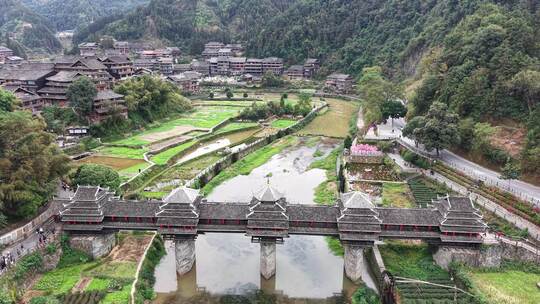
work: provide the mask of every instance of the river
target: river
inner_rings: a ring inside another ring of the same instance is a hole
[[[252,244],[249,237],[239,234],[200,234],[196,241],[196,264],[190,273],[182,277],[177,277],[175,271],[174,245],[167,241],[167,254],[156,268],[156,283],[154,288],[158,296],[154,303],[260,303],[271,294],[272,303],[334,303],[343,303],[358,288],[344,276],[343,259],[333,254],[329,249],[324,237],[314,236],[292,236],[277,246],[277,261],[276,276],[270,280],[263,280],[259,272],[259,244]],[[289,147],[246,176],[238,176],[221,184],[208,197],[208,201],[250,201],[254,193],[263,189],[268,182],[282,193],[290,203],[313,204],[314,189],[327,178],[323,169],[309,169],[309,165],[315,160],[314,153],[318,150],[324,153],[323,158],[336,147],[336,142],[326,140],[307,145],[307,139],[302,139],[299,145]],[[363,277],[366,285],[375,289],[375,283],[366,268]]]

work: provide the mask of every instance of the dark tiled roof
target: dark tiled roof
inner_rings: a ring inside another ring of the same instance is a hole
[[[200,219],[222,219],[241,220],[245,220],[246,216],[249,212],[249,204],[223,203],[204,203],[204,202],[199,205]]]
[[[332,222],[336,222],[336,219],[339,215],[339,208],[330,206],[304,205],[295,204],[293,205],[287,205],[287,213],[289,216],[289,220],[294,222],[295,221]]]
[[[35,81],[40,79],[46,77],[52,73],[53,71],[49,69],[30,70],[24,69],[2,69],[0,72],[0,79],[10,80],[31,81]]]
[[[437,218],[433,209],[412,209],[390,208],[376,208],[379,213],[379,218],[382,220],[382,224],[395,225],[417,225],[434,226],[438,226],[439,222]]]
[[[99,91],[94,99],[94,100],[98,101],[99,100],[103,100],[114,99],[123,98],[124,96],[120,94],[118,94],[111,90],[105,90],[103,91]]]

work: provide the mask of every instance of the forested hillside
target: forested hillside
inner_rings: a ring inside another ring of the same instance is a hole
[[[11,48],[15,50],[18,55],[23,56],[27,52],[55,52],[61,50],[61,44],[55,37],[50,25],[44,18],[25,7],[18,0],[0,0],[0,43],[6,44]],[[8,40],[8,34],[12,37]]]
[[[128,11],[142,5],[147,4],[150,0],[22,0],[24,4],[35,12],[48,19],[57,31],[74,29],[81,26],[84,26],[100,18]]]

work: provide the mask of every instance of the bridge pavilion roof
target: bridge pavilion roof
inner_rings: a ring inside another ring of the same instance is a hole
[[[477,208],[475,208],[470,198],[466,197],[458,197],[446,196],[435,202],[434,205],[438,212],[441,232],[446,234],[465,233],[483,233],[487,226],[482,220],[482,216]]]
[[[289,217],[287,214],[287,203],[283,197],[279,192],[268,185],[266,188],[261,190],[258,195],[254,196],[249,207],[249,213],[245,216],[248,221],[247,228],[247,234],[253,237],[271,237],[282,238],[288,236],[289,221]]]
[[[199,219],[199,211],[196,205],[201,199],[197,190],[184,187],[180,187],[173,190],[170,194],[166,196],[163,203],[159,207],[159,211],[154,215],[158,218],[157,222],[160,226],[164,225],[168,225],[192,227],[196,227]]]
[[[63,222],[82,222],[97,223],[102,222],[104,215],[104,207],[113,195],[107,188],[88,186],[78,186],[75,194],[68,202],[63,204],[63,209],[61,212]]]
[[[343,193],[340,198],[339,204],[341,208],[340,216],[337,219],[338,227],[340,234],[340,239],[346,241],[374,241],[378,239],[378,235],[381,231],[381,222],[378,211],[372,203],[367,194],[355,191],[353,192]]]

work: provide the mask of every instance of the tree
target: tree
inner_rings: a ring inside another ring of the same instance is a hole
[[[0,113],[3,112],[11,112],[14,110],[17,103],[17,99],[16,98],[12,93],[1,88],[0,89]]]
[[[276,75],[270,71],[268,71],[264,73],[264,74],[261,81],[261,86],[264,87],[280,87],[284,86],[285,82],[280,76]]]
[[[448,107],[444,104],[439,102],[434,102],[431,106],[424,119],[417,117],[419,119],[415,123],[417,127],[404,130],[404,135],[412,133],[415,139],[422,143],[428,151],[435,149],[438,155],[440,154],[440,150],[448,147],[453,144],[457,143],[459,139],[459,135],[457,125],[458,118],[457,114],[448,111]]]
[[[214,94],[212,91],[209,95],[209,98],[212,99],[213,99],[215,95]]]
[[[501,174],[500,178],[506,180],[508,180],[508,184],[510,185],[511,180],[516,180],[517,178],[518,180],[521,175],[521,170],[519,166],[509,159],[508,159],[505,165],[501,169]]]
[[[191,102],[181,94],[180,89],[173,84],[157,77],[151,76],[144,76],[126,80],[122,82],[114,88],[115,92],[124,96],[129,112],[130,119],[142,125],[145,122],[151,122],[169,116],[173,113],[181,113],[191,109]]]
[[[392,129],[393,127],[393,119],[396,118],[404,117],[407,113],[407,109],[400,100],[385,100],[381,105],[381,111],[383,119],[390,117],[392,122]]]
[[[33,118],[31,113],[24,111],[0,112],[0,211],[9,217],[16,218],[29,218],[35,215],[39,207],[48,201],[56,191],[58,181],[67,174],[70,169],[70,159],[61,152],[54,142],[55,136],[45,131],[45,124],[42,119]]]
[[[527,102],[527,106],[530,113],[534,110],[537,104],[540,99],[540,72],[531,70],[525,70],[521,71],[514,76],[511,81],[513,89]]]
[[[248,97],[248,93],[246,92],[244,92],[243,95],[244,98],[247,98]]]
[[[347,136],[344,141],[344,148],[348,149],[350,148],[352,144],[352,140],[350,136]]]
[[[226,97],[229,99],[233,98],[234,95],[232,91],[230,90],[229,89],[226,93]]]
[[[408,137],[414,140],[415,141],[415,145],[418,146],[418,141],[420,140],[421,134],[420,136],[420,131],[425,125],[425,117],[423,116],[416,116],[409,121],[402,130],[402,135],[406,137]]]
[[[66,95],[68,100],[79,116],[83,120],[87,120],[88,116],[92,113],[94,100],[97,95],[97,90],[93,81],[89,78],[84,76],[77,79],[68,87]]]
[[[402,88],[384,78],[381,67],[376,66],[364,68],[362,71],[362,76],[358,83],[358,90],[364,102],[362,110],[364,118],[365,125],[369,127],[373,124],[381,122],[383,119],[388,117],[383,112],[383,106],[386,102],[387,107],[394,101],[402,99],[403,95],[403,91]]]
[[[97,186],[106,187],[118,193],[121,182],[119,174],[117,172],[106,166],[95,164],[84,164],[78,168],[73,179],[73,185],[90,186]]]

